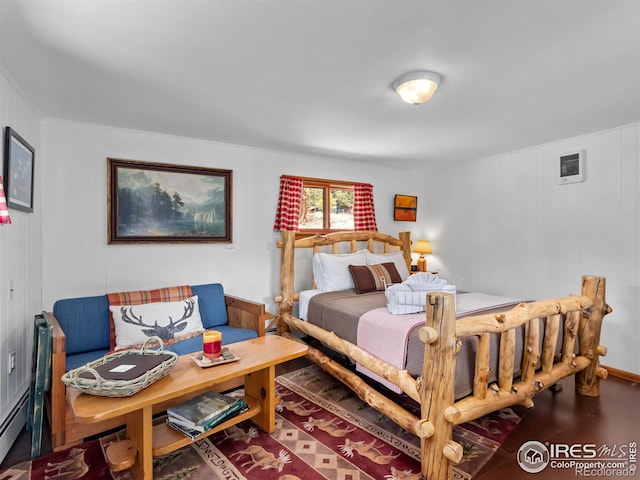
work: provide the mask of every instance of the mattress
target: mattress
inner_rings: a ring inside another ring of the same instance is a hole
[[[353,289],[344,291],[320,293],[310,296],[306,320],[326,330],[335,332],[338,336],[354,344],[358,344],[357,329],[360,317],[369,310],[386,306],[386,298],[383,292],[374,292],[358,295]],[[476,337],[462,338],[462,347],[457,357],[456,366],[455,395],[456,399],[462,398],[472,393],[477,345]],[[404,367],[414,377],[421,375],[424,361],[424,344],[419,338],[419,330],[425,323],[426,313],[413,314],[417,318],[416,325],[410,330],[407,344],[406,361]],[[491,334],[490,368],[489,383],[497,381],[498,367],[499,334]],[[524,326],[516,330],[516,350],[514,360],[514,376],[519,377],[523,353]],[[518,301],[496,307],[489,307],[482,309],[482,313],[495,313],[511,309]],[[457,318],[461,318],[478,313],[478,309],[461,311]],[[544,331],[545,320],[540,319],[541,345]],[[562,343],[562,336],[558,340],[558,352]],[[391,322],[394,315],[389,314]]]
[[[383,292],[376,291],[362,294],[357,294],[354,289],[328,292],[318,294],[310,298],[306,320],[326,330],[336,333],[340,337],[352,343],[357,344],[357,328],[360,317],[368,311],[381,307],[386,307],[386,298]]]

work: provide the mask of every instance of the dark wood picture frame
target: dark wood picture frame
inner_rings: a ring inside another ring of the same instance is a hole
[[[417,196],[402,195],[396,194],[394,200],[394,221],[411,221],[415,222],[417,217]]]
[[[3,175],[5,193],[8,207],[27,212],[33,212],[34,187],[34,171],[35,149],[10,127],[7,126],[5,130],[4,169]]]
[[[107,158],[107,187],[108,243],[210,243],[215,242],[232,243],[232,170],[219,169],[148,162],[111,158]]]

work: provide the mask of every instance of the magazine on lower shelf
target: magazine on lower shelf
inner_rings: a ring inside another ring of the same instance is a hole
[[[200,435],[204,433],[173,422],[167,416],[166,422],[170,427],[182,434],[193,440]]]
[[[205,428],[206,424],[220,415],[230,408],[236,406],[239,401],[245,401],[236,397],[211,391],[207,391],[191,399],[174,406],[167,409],[167,414],[174,419],[180,420],[182,424],[190,428],[195,429]]]
[[[166,422],[169,426],[193,440],[198,436],[233,417],[234,417],[248,410],[249,406],[241,398],[238,403],[210,421],[203,426],[198,426],[194,428],[191,428],[179,419],[168,416]]]

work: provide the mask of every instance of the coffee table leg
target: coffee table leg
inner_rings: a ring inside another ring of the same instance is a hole
[[[153,474],[152,435],[153,431],[152,418],[152,407],[148,406],[126,415],[126,432],[127,436],[134,444],[137,449],[137,458],[131,469],[133,475],[136,480],[153,480]]]
[[[275,431],[275,366],[271,366],[247,375],[245,375],[245,393],[261,401],[261,412],[254,416],[251,420],[263,430],[268,433]]]

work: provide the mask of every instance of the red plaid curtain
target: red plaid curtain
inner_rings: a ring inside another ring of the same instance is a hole
[[[3,181],[1,176],[0,178],[0,225],[9,224],[11,223],[11,219],[9,215],[8,208],[6,203],[6,199],[3,186]]]
[[[274,227],[275,231],[287,230],[288,231],[299,231],[299,219],[300,213],[303,182],[301,178],[284,175],[280,177],[280,189],[279,198]]]
[[[354,184],[354,206],[353,210],[354,220],[354,231],[378,231],[375,216],[375,211],[373,197],[373,186],[370,184]]]

